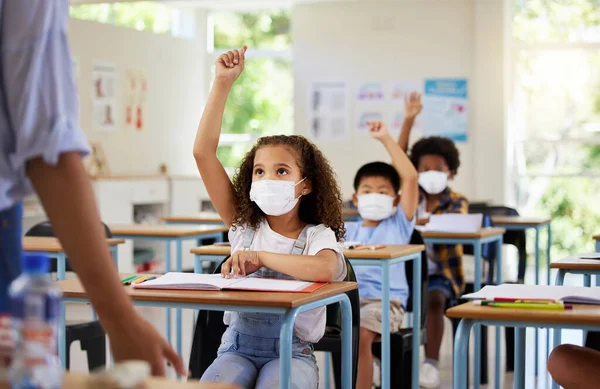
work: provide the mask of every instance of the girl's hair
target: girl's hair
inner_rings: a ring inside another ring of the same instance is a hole
[[[303,178],[310,181],[312,185],[312,192],[300,198],[299,216],[302,221],[309,224],[323,224],[333,230],[339,242],[345,237],[345,231],[342,210],[343,201],[336,176],[328,161],[317,147],[303,136],[292,135],[292,136],[279,135],[259,138],[256,144],[245,156],[233,180],[235,199],[235,214],[233,222],[233,227],[249,226],[255,229],[266,216],[255,203],[250,200],[249,192],[251,188],[256,151],[263,146],[274,146],[279,145],[287,147],[295,156]]]

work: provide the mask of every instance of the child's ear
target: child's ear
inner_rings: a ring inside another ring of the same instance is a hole
[[[309,180],[305,180],[303,183],[302,195],[305,196],[311,193],[312,191],[312,182]]]
[[[356,193],[355,192],[352,196],[352,202],[355,207],[358,207],[358,197]]]
[[[398,206],[400,199],[400,195],[396,195],[396,196],[393,203],[394,206]]]

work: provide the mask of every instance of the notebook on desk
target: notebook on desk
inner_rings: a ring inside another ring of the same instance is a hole
[[[428,223],[421,231],[443,232],[454,233],[476,233],[481,229],[483,220],[483,214],[455,214],[449,213],[447,214],[431,215]]]
[[[178,290],[204,290],[208,291],[229,290],[263,291],[276,292],[293,292],[310,293],[322,287],[326,283],[318,283],[306,281],[276,279],[252,277],[233,278],[229,279],[224,278],[219,274],[201,274],[170,272],[159,278],[132,286],[136,289],[155,289]]]
[[[533,285],[513,284],[503,284],[496,286],[486,286],[477,292],[463,295],[462,298],[470,300],[492,300],[496,298],[532,300],[537,300],[539,299],[561,301],[565,303],[578,304],[589,304],[600,305],[600,287],[582,287],[560,286]]]

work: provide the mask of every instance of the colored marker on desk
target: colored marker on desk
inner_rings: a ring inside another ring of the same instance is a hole
[[[134,285],[140,284],[146,281],[148,281],[156,278],[155,276],[145,275],[147,276],[142,276],[138,278],[131,282]]]
[[[526,309],[533,310],[563,310],[572,309],[572,305],[566,305],[562,303],[546,303],[546,304],[537,302],[537,303],[506,302],[498,302],[483,300],[475,301],[474,304],[484,306],[498,308]]]
[[[137,274],[132,276],[128,277],[122,280],[121,281],[123,285],[130,285],[132,281],[138,278]]]

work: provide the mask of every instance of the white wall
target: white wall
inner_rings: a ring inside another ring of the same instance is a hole
[[[71,19],[69,35],[73,53],[79,63],[80,124],[90,141],[101,141],[112,174],[158,174],[159,164],[166,163],[171,174],[197,174],[192,154],[192,148],[196,127],[202,111],[206,85],[204,68],[206,53],[206,18],[203,11],[197,11],[197,39],[188,40],[109,25]],[[92,84],[91,77],[92,67],[95,61],[114,63],[118,66],[119,78],[117,85],[117,116],[118,130],[109,134],[92,129],[91,108]],[[128,69],[145,69],[148,83],[146,126],[142,132],[124,128],[124,77]]]
[[[473,199],[503,202],[505,186],[503,66],[504,62],[505,0],[360,0],[355,2],[310,4],[294,6],[292,13],[293,51],[295,86],[295,131],[305,135],[309,127],[307,119],[308,88],[312,81],[347,81],[353,91],[360,82],[418,80],[428,77],[468,78],[471,105],[468,143],[458,144],[461,155],[461,165],[453,187]],[[367,137],[354,135],[346,142],[320,142],[319,146],[332,162],[340,178],[343,191],[346,197],[353,192],[352,181],[355,173],[362,164],[376,160],[390,161],[383,147]]]

